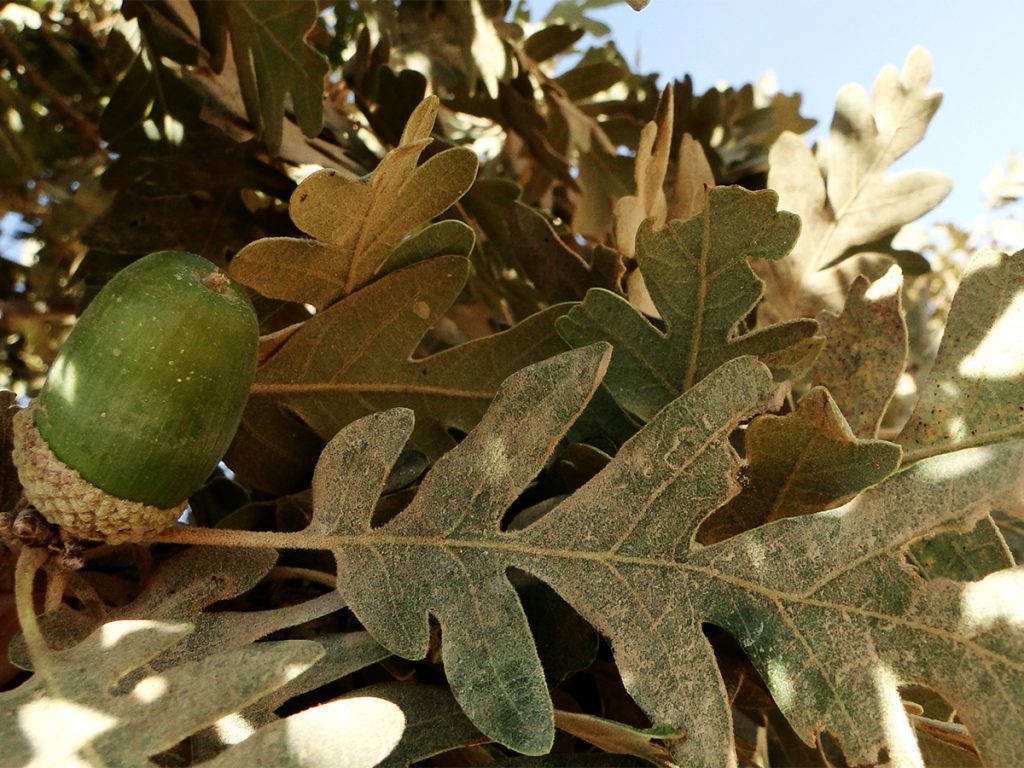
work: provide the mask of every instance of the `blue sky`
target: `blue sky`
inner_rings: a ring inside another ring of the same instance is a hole
[[[859,82],[869,90],[884,64],[901,66],[914,45],[927,47],[934,60],[932,87],[944,92],[944,100],[923,142],[899,162],[895,169],[926,168],[942,171],[954,179],[954,191],[927,219],[967,224],[983,210],[980,184],[995,164],[1003,164],[1010,150],[1024,151],[1024,58],[1020,53],[1024,37],[1024,0],[851,0],[775,0],[653,0],[639,14],[623,3],[587,13],[609,25],[621,52],[634,65],[639,55],[641,71],[662,73],[663,78],[691,75],[699,92],[722,82],[737,85],[757,81],[764,72],[774,69],[781,92],[800,91],[804,97],[803,113],[820,121],[812,137],[829,126],[837,90],[846,83]],[[554,0],[530,0],[534,18],[543,17]]]

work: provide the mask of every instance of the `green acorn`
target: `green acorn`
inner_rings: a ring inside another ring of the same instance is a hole
[[[211,263],[193,253],[163,250],[144,257],[118,273],[93,300],[68,336],[36,402],[15,417],[14,458],[27,499],[50,521],[74,536],[116,542],[140,538],[174,524],[190,495],[202,485],[225,452],[241,418],[256,368],[258,325],[253,307],[244,292]]]

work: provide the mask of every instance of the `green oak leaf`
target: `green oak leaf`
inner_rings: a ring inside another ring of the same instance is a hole
[[[467,148],[452,148],[436,154],[421,165],[417,165],[422,152],[431,142],[430,135],[438,109],[438,97],[430,96],[421,103],[409,118],[399,146],[387,154],[371,175],[358,179],[348,179],[329,169],[311,174],[293,191],[288,211],[297,227],[314,239],[276,237],[259,239],[243,248],[231,262],[230,276],[262,294],[272,298],[311,304],[320,309],[374,281],[404,237],[451,206],[469,189],[475,179],[478,163],[475,153]],[[407,263],[408,252],[397,257],[399,263]]]
[[[699,538],[702,543],[714,543],[735,534],[775,520],[810,514],[839,506],[860,492],[882,481],[899,467],[902,454],[900,446],[881,440],[862,440],[855,436],[827,390],[817,386],[803,397],[795,411],[784,416],[762,415],[753,420],[745,432],[746,460],[744,489],[703,524]]]
[[[662,410],[591,480],[534,523],[520,530],[501,530],[505,511],[540,469],[595,389],[610,356],[606,345],[593,345],[547,359],[509,377],[476,428],[432,466],[406,510],[376,528],[370,523],[376,498],[414,425],[411,411],[397,408],[356,421],[331,441],[321,457],[313,482],[314,514],[308,529],[289,535],[292,545],[331,550],[337,561],[338,587],[365,628],[387,649],[409,658],[421,658],[430,650],[430,615],[440,623],[443,660],[451,691],[470,720],[490,738],[527,754],[542,754],[552,746],[554,714],[528,623],[506,574],[511,567],[540,577],[610,640],[626,688],[652,721],[687,733],[687,738],[668,743],[676,763],[697,766],[735,765],[730,703],[704,625],[711,622],[732,634],[750,657],[797,733],[808,743],[827,728],[853,763],[877,762],[884,749],[899,757],[914,747],[898,686],[911,682],[927,686],[946,698],[969,730],[984,761],[999,765],[1020,764],[1024,757],[1024,720],[1015,703],[1024,681],[1024,640],[1009,596],[1020,582],[1019,569],[1003,569],[977,582],[927,581],[905,566],[906,544],[934,530],[970,526],[1016,484],[1024,459],[1024,443],[1005,442],[926,459],[865,491],[839,509],[774,522],[707,547],[694,541],[700,522],[737,493],[738,462],[729,435],[745,420],[777,403],[778,392],[768,370],[749,356],[729,361]]]
[[[558,332],[575,348],[604,339],[612,343],[615,351],[605,384],[625,409],[646,420],[721,364],[739,356],[771,354],[806,342],[813,337],[818,324],[811,320],[792,321],[747,334],[741,329],[745,318],[761,297],[762,284],[750,268],[749,258],[776,260],[786,255],[795,241],[801,224],[793,214],[776,212],[777,195],[770,191],[751,192],[738,187],[712,188],[703,212],[685,222],[674,221],[659,230],[646,221],[637,234],[636,258],[651,297],[667,328],[663,333],[623,298],[601,288],[589,290],[583,302],[557,323]]]

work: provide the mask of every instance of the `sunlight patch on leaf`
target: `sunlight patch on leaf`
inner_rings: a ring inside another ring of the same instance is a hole
[[[1020,339],[1024,316],[1024,251],[1009,255],[985,249],[973,255],[965,269],[949,310],[946,326],[935,361],[921,390],[920,399],[898,438],[910,460],[971,446],[1024,436],[1024,346]]]
[[[977,347],[964,358],[958,367],[958,372],[962,377],[1002,380],[1014,380],[1024,377],[1024,355],[1018,354],[1022,339],[1021,334],[1024,327],[1024,288],[1023,286],[988,331]]]
[[[1008,626],[1017,630],[1024,630],[1024,604],[1020,598],[1024,593],[1024,566],[1019,566],[1011,570],[998,571],[982,580],[966,585],[962,591],[961,630],[965,633],[974,634],[992,630],[998,625]]]
[[[883,724],[887,737],[889,757],[893,764],[910,768],[926,768],[898,688],[899,679],[886,664],[878,664],[874,671],[876,689],[882,714]]]

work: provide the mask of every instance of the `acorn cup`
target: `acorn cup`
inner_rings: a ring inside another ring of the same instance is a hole
[[[256,368],[259,323],[247,295],[213,264],[195,254],[164,250],[148,255],[118,273],[95,297],[70,333],[50,371],[39,397],[14,418],[13,456],[26,497],[44,517],[74,537],[116,543],[145,537],[175,524],[190,495],[204,483],[228,447],[241,418]]]

